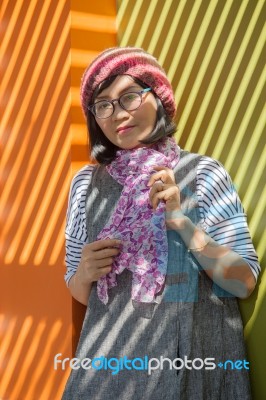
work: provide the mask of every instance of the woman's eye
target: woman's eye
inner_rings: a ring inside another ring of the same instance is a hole
[[[139,96],[135,93],[127,93],[129,94],[125,94],[123,97],[123,101],[130,101],[134,100]]]
[[[96,106],[96,109],[99,110],[105,110],[106,108],[110,108],[111,104],[108,102],[100,102],[102,103],[98,103]]]

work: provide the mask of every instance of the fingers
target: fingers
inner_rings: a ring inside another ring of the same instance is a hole
[[[105,258],[109,258],[115,256],[119,253],[119,245],[121,244],[121,240],[115,239],[106,239],[102,240],[98,240],[94,242],[85,245],[82,250],[82,258],[86,261],[90,260],[93,261],[100,260]]]
[[[120,245],[121,244],[121,240],[117,239],[102,239],[104,240],[99,240],[89,244],[90,248],[95,251],[103,249],[107,247],[116,247]]]
[[[112,268],[111,266],[107,266],[109,267],[105,267],[97,270],[95,273],[93,281],[97,281],[102,277],[106,275],[111,272]]]
[[[99,240],[86,245],[83,247],[82,252],[80,264],[81,272],[84,282],[90,282],[97,281],[101,277],[107,274],[112,270],[112,266],[114,259],[120,252],[120,248],[121,240],[115,239],[105,239],[103,240]]]
[[[147,185],[150,186],[152,186],[156,181],[160,180],[164,183],[168,184],[175,183],[174,173],[173,172],[170,168],[163,166],[154,166],[153,169],[159,172],[153,173]]]
[[[110,248],[109,247],[101,250],[98,250],[93,252],[94,254],[94,259],[96,260],[107,259],[115,256],[119,254],[120,250],[119,248],[114,248],[116,247]]]
[[[160,200],[159,201],[157,193],[165,191],[164,188],[164,184],[160,181],[158,181],[154,183],[150,190],[149,196],[150,202],[154,210],[155,209],[156,209],[158,205]]]
[[[108,266],[113,263],[113,258],[119,254],[120,250],[118,246],[121,242],[115,239],[106,239],[104,240],[100,240],[89,244],[84,246],[82,252],[82,263],[86,264],[87,268],[100,268]]]
[[[180,201],[179,190],[177,186],[175,185],[158,184],[154,184],[151,189],[150,191],[150,195],[149,196],[151,204],[154,210],[156,209],[160,201],[164,201],[166,204],[171,202],[172,204],[174,201],[179,208]]]
[[[104,246],[100,243],[101,244],[97,244],[97,242],[94,242],[84,246],[82,252],[82,256],[85,260],[92,259],[98,260],[106,258],[116,256],[119,252],[119,247],[117,244],[116,247],[108,245],[109,246]],[[100,241],[98,242],[102,242],[104,241]]]
[[[166,204],[166,211],[169,207],[169,210],[178,209],[180,208],[180,196],[179,189],[175,182],[175,178],[173,170],[165,166],[153,166],[153,169],[158,172],[152,174],[147,185],[151,188],[149,196],[151,204],[154,210],[156,209],[160,201],[164,201]]]

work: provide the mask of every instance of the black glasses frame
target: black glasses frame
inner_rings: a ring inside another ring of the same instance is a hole
[[[137,109],[141,106],[142,102],[142,95],[152,90],[151,88],[146,88],[140,91],[132,91],[124,93],[118,98],[111,100],[101,100],[97,102],[92,105],[87,107],[88,109],[94,116],[95,117],[99,119],[106,119],[112,116],[115,110],[114,102],[118,102],[121,108],[127,111],[133,111]],[[140,95],[141,102],[140,103],[138,106],[138,107],[131,109],[130,110],[124,107],[121,103],[121,97],[132,93]],[[98,117],[95,111],[95,106],[102,102],[107,102],[111,104],[113,109],[111,114],[107,117]]]

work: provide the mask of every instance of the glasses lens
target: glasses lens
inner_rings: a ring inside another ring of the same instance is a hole
[[[111,102],[107,101],[99,101],[94,105],[93,109],[96,116],[96,117],[101,118],[107,118],[112,115],[113,111],[113,106]]]
[[[141,96],[139,93],[135,93],[134,92],[130,93],[126,93],[120,97],[120,103],[122,107],[126,110],[134,110],[138,108],[141,104],[142,98],[141,100]]]

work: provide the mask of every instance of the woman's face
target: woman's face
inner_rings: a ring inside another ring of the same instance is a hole
[[[127,111],[121,108],[117,101],[114,103],[115,107],[114,113],[109,118],[103,119],[95,118],[97,123],[106,137],[115,145],[123,149],[131,149],[144,146],[139,140],[143,140],[151,133],[155,126],[157,110],[157,104],[154,96],[151,92],[147,92],[142,95],[142,103],[139,108],[133,111]],[[105,89],[96,97],[95,102],[101,100],[111,100],[119,98],[123,94],[132,91],[141,91],[143,88],[139,85],[128,75],[121,75],[116,78],[109,87]]]

